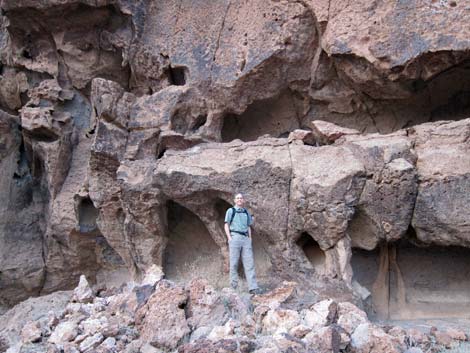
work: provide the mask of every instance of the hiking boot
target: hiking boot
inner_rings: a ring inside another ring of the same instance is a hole
[[[259,295],[264,293],[264,292],[261,288],[257,288],[255,289],[249,290],[249,293],[252,295]]]

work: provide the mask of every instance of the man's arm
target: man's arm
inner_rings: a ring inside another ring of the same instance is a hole
[[[231,242],[231,237],[229,225],[230,224],[226,223],[224,225],[224,229],[227,237],[229,242],[230,240]]]
[[[247,211],[248,221],[248,236],[251,240],[252,234],[251,226],[253,223],[254,219],[252,215],[248,212]]]

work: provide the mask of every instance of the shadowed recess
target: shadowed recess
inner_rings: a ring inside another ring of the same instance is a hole
[[[78,206],[79,227],[81,233],[87,233],[93,231],[97,228],[96,224],[96,220],[99,214],[99,210],[95,208],[90,198],[87,197],[81,200]]]
[[[406,240],[391,244],[383,244],[380,248],[370,251],[353,249],[352,264],[355,279],[372,293],[372,308],[369,314],[373,317],[381,319],[406,319],[449,318],[466,318],[470,309],[470,252],[468,248],[450,246],[446,247],[440,246],[418,247]]]
[[[169,66],[165,71],[166,76],[168,77],[168,81],[170,85],[173,85],[182,86],[186,84],[187,68],[185,67],[177,66],[175,67]]]
[[[224,118],[221,136],[223,142],[229,142],[235,139],[239,139],[243,141],[252,141],[264,135],[269,135],[273,137],[287,137],[290,132],[296,129],[300,126],[297,116],[297,111],[295,97],[288,89],[278,96],[273,98],[257,101],[251,104],[241,115],[231,114],[227,114]]]
[[[324,274],[325,270],[325,254],[323,250],[319,246],[319,245],[308,233],[304,232],[296,242],[298,246],[302,249],[305,255],[310,262],[314,268],[316,273],[320,275]]]
[[[222,258],[220,250],[210,235],[202,221],[193,213],[188,209],[173,201],[167,202],[168,242],[164,255],[163,266],[167,278],[177,282],[184,282],[196,277],[202,277],[207,279],[211,284],[216,285],[223,279],[225,275],[222,271]]]

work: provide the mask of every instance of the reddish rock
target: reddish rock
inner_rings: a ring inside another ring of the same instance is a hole
[[[253,298],[252,301],[255,305],[259,305],[266,306],[272,309],[274,309],[278,307],[292,296],[295,290],[298,285],[296,282],[283,282],[273,290],[261,295],[258,295]]]
[[[436,343],[447,348],[451,348],[453,343],[453,340],[451,336],[447,333],[436,329],[435,330],[431,329],[431,335],[435,337]]]
[[[338,317],[337,324],[343,328],[347,333],[351,335],[355,331],[356,327],[362,324],[366,324],[368,321],[366,313],[358,308],[354,305],[350,303],[346,302],[338,303]]]
[[[209,285],[207,281],[202,279],[197,279],[189,282],[189,296],[187,310],[188,323],[193,329],[198,327],[205,326],[209,324],[214,325],[219,325],[224,322],[227,316],[226,310],[221,296],[213,287]]]
[[[154,292],[146,304],[139,309],[136,314],[136,320],[141,335],[141,339],[150,343],[156,348],[165,349],[174,349],[188,337],[190,332],[185,315],[185,308],[188,298],[187,294],[184,289],[175,285],[168,281],[162,280],[157,285]]]
[[[312,133],[311,131],[312,136],[316,143],[320,145],[331,144],[333,143],[341,137],[345,135],[357,135],[361,133],[356,130],[342,127],[328,122],[319,120],[311,121]]]
[[[28,322],[23,328],[21,332],[22,341],[25,343],[32,343],[37,342],[41,340],[42,332],[42,331],[38,322]]]
[[[383,352],[398,353],[402,351],[403,347],[397,339],[385,333],[381,328],[370,323],[362,323],[357,326],[351,336],[351,351],[355,353],[376,353]]]
[[[465,341],[468,339],[467,336],[463,330],[452,328],[450,328],[446,330],[446,334],[447,334],[454,340]]]
[[[328,326],[315,329],[310,333],[306,335],[303,339],[309,349],[320,352],[326,352],[337,353],[340,351],[341,343],[341,338],[340,333],[335,326]]]

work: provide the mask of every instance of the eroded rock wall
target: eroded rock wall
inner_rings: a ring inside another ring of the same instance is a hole
[[[269,281],[292,277],[319,290],[353,291],[352,249],[374,250],[381,245],[407,239],[418,245],[469,246],[469,183],[470,87],[468,12],[463,2],[448,1],[375,2],[359,1],[345,5],[339,1],[164,1],[2,1],[0,23],[0,108],[1,220],[0,305],[10,305],[27,297],[74,286],[82,272],[94,282],[119,282],[138,277],[154,263],[166,267],[169,275],[203,268],[223,275],[229,257],[221,219],[235,192],[244,191],[255,216],[256,251],[260,276]],[[209,248],[201,263],[189,242],[199,240]],[[187,255],[195,261],[177,260]],[[336,123],[346,129],[317,120]]]

